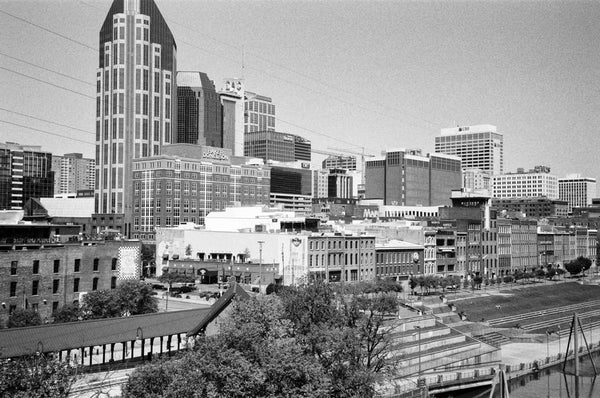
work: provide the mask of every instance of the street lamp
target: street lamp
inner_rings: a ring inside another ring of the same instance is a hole
[[[263,293],[262,292],[262,249],[263,245],[265,242],[261,240],[261,241],[256,242],[259,244],[259,294]]]

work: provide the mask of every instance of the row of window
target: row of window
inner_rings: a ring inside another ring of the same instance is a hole
[[[12,260],[10,268],[10,275],[14,276],[18,274],[19,260]],[[32,274],[39,274],[40,260],[33,260],[32,267]],[[74,273],[80,272],[81,266],[81,259],[74,259],[73,268]],[[60,260],[56,258],[53,262],[53,273],[58,274],[60,271]],[[112,258],[111,263],[111,270],[116,272],[117,266],[117,258]],[[93,271],[99,271],[99,259],[95,258],[93,261]]]
[[[31,283],[31,296],[38,296],[40,293],[40,280],[33,280]],[[18,291],[18,283],[14,281],[10,283],[9,297],[17,297]],[[54,279],[52,282],[52,294],[60,294],[60,279]],[[73,278],[73,293],[76,293],[80,291],[80,278]],[[99,278],[95,276],[92,280],[92,291],[98,290],[99,282]],[[110,288],[115,290],[117,282],[117,277],[113,276],[111,279],[111,283]],[[23,291],[21,292],[25,295],[26,293],[25,286],[23,286]]]
[[[327,249],[358,249],[359,241],[357,240],[327,240]],[[325,250],[325,240],[315,241],[309,240],[309,250]],[[365,241],[361,239],[360,244],[360,249],[374,249],[374,241],[372,240]]]

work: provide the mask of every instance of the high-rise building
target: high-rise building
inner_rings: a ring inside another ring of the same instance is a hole
[[[584,207],[592,205],[592,198],[595,198],[597,194],[596,179],[582,176],[579,174],[572,174],[558,179],[559,199],[568,202],[568,211],[571,212],[573,207]]]
[[[365,167],[366,186],[365,199],[382,199],[386,205],[413,206],[417,205],[430,206],[450,204],[451,191],[462,187],[460,158],[450,155],[435,153],[424,156],[420,150],[413,150],[397,149],[388,151],[382,156],[366,160]]]
[[[8,143],[0,143],[0,210],[11,209],[22,209],[25,203],[31,198],[52,197],[54,193],[54,173],[52,169],[52,154],[41,150],[41,146],[20,145],[16,143],[6,142]]]
[[[346,156],[342,155],[333,156],[335,155],[331,155],[322,161],[322,169],[341,169],[350,170],[354,171],[357,170],[356,160],[356,156],[350,155]]]
[[[479,169],[463,169],[463,189],[467,192],[480,192],[485,194],[489,194],[490,188],[490,181],[491,179],[489,174]]]
[[[135,160],[133,177],[134,199],[133,237],[148,240],[153,240],[155,227],[165,227],[176,226],[189,222],[204,224],[206,215],[213,211],[220,211],[228,207],[260,205],[268,205],[270,200],[270,169],[262,164],[251,164],[247,158],[232,156],[230,149],[184,144],[164,145],[161,155]]]
[[[177,117],[176,66],[176,43],[168,26],[153,0],[114,0],[99,33],[99,68],[97,74],[96,137],[96,170],[95,211],[102,218],[103,213],[121,221],[121,225],[113,225],[126,236],[130,236],[132,217],[132,160],[160,154],[161,145],[175,141],[174,132]]]
[[[492,176],[492,196],[495,198],[518,198],[545,197],[551,199],[559,199],[558,188],[558,180],[557,176],[550,174],[550,168],[545,166],[537,166],[527,172],[522,168],[517,169],[518,172]]]
[[[490,125],[476,125],[474,126],[467,126],[441,129],[441,135],[435,138],[435,152],[448,154],[457,156],[461,158],[463,169],[480,169],[491,175],[502,174],[504,169],[503,148],[503,135],[497,132],[496,126]]]
[[[247,91],[245,93],[245,99],[244,110],[245,114],[244,125],[244,133],[260,131],[275,131],[275,106],[272,102],[271,98]]]
[[[231,149],[234,156],[244,156],[244,80],[235,78],[224,79],[222,90],[219,93],[222,106],[222,119],[223,141],[223,148]]]
[[[312,208],[312,191],[313,187],[312,178],[312,171],[303,162],[292,162],[284,163],[270,162],[271,169],[270,204],[280,206],[285,210],[291,210],[301,212],[310,212]]]
[[[81,190],[94,190],[95,186],[95,159],[83,158],[82,153],[69,153],[62,156],[54,155],[52,158],[52,170],[54,173],[54,195],[61,194],[76,193]]]
[[[293,134],[271,131],[256,131],[254,132],[248,132],[244,134],[244,155],[251,157],[261,158],[266,161],[271,160],[283,162],[304,161],[311,162],[311,142],[308,140]]]
[[[214,82],[209,79],[206,73],[200,72],[179,72],[177,74],[177,99],[178,103],[177,112],[177,143],[182,143],[223,147],[222,110],[220,97],[215,88]]]

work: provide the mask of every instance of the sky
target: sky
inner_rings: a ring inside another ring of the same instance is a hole
[[[301,1],[155,0],[176,39],[178,70],[206,72],[220,89],[225,78],[244,77],[247,90],[271,97],[276,107],[276,129],[310,138],[314,148],[333,151],[340,149],[377,155],[387,148],[417,148],[433,153],[435,138],[442,128],[492,123],[504,136],[504,171],[547,165],[559,178],[572,173],[600,179],[600,169],[596,162],[600,140],[600,2],[564,1]],[[57,155],[78,151],[91,158],[94,152],[95,88],[100,27],[110,7],[112,0],[0,0],[0,140],[39,146]]]

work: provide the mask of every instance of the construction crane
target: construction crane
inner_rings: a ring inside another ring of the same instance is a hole
[[[357,145],[357,148],[361,148],[363,150],[360,152],[358,152],[346,149],[340,148],[333,148],[329,147],[328,149],[350,154],[359,155],[361,156],[361,173],[362,181],[361,181],[364,187],[365,181],[365,157],[373,157],[377,155],[369,154],[365,153],[365,147],[358,147]]]

